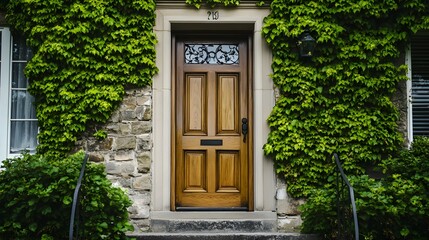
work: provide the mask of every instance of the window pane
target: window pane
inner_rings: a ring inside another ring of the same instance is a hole
[[[37,141],[36,137],[38,132],[38,128],[37,121],[11,121],[11,128],[10,151],[11,154],[16,154],[20,153],[25,150],[28,150],[33,153],[35,150],[37,145]]]
[[[12,65],[10,74],[11,78],[10,103],[11,101],[10,110],[10,125],[9,154],[18,154],[25,150],[32,152],[35,152],[37,144],[38,123],[37,122],[35,108],[33,104],[35,98],[31,96],[27,90],[28,86],[28,81],[24,74],[24,69],[28,61],[32,56],[31,50],[25,45],[25,40],[21,37],[15,37],[14,35],[12,46],[12,59],[11,63]]]
[[[185,44],[185,64],[221,64],[234,65],[239,64],[239,49],[237,44]]]
[[[412,62],[412,100],[413,136],[429,136],[429,43],[429,35],[423,35],[413,37],[412,46],[411,58]]]
[[[12,64],[12,88],[27,88],[28,82],[28,81],[24,74],[24,69],[26,65],[26,63],[16,63],[16,62]]]
[[[25,40],[23,37],[15,36],[13,38],[13,50],[12,57],[13,55],[13,60],[28,60],[32,57],[32,53],[30,48],[26,46]]]
[[[12,90],[11,103],[11,119],[36,119],[36,115],[34,105],[33,106],[34,101],[34,97],[30,95],[27,91],[19,90]]]

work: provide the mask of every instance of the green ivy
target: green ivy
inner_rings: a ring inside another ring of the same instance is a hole
[[[225,6],[237,6],[240,4],[240,0],[204,0],[206,1],[200,0],[186,0],[186,3],[195,7],[198,9],[201,7],[204,2],[209,6],[211,7],[215,7],[218,4],[222,4]]]
[[[35,54],[24,71],[31,82],[29,90],[36,100],[36,109],[40,127],[38,152],[55,155],[68,154],[82,133],[91,129],[97,124],[106,122],[121,101],[127,86],[146,86],[151,84],[151,79],[157,71],[155,64],[155,47],[156,41],[153,29],[155,18],[155,0],[137,0],[133,1],[115,0],[70,1],[64,0],[15,0],[8,3],[6,20],[16,29],[24,33],[30,46]],[[104,137],[98,131],[96,137]]]
[[[356,1],[342,0],[309,1],[299,0],[274,0],[271,5],[271,13],[265,20],[263,34],[273,51],[272,78],[280,93],[278,100],[268,120],[271,130],[267,143],[264,148],[266,154],[272,155],[275,161],[277,172],[287,180],[289,193],[295,196],[307,196],[313,188],[322,186],[333,167],[330,157],[336,151],[345,162],[344,168],[350,173],[356,174],[363,173],[365,166],[374,164],[395,152],[403,141],[398,131],[398,113],[390,98],[396,89],[398,82],[406,80],[406,66],[396,64],[411,34],[429,26],[428,5],[425,0],[386,1],[370,0],[360,0]],[[313,58],[309,60],[300,59],[297,54],[296,41],[304,31],[309,31],[318,42]]]

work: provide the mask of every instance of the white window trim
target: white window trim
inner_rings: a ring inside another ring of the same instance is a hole
[[[411,50],[411,44],[409,44],[406,49],[405,54],[405,62],[407,66],[407,77],[408,79],[406,83],[407,101],[407,126],[408,144],[409,148],[413,140],[413,124],[412,103],[412,71]]]
[[[0,60],[1,58],[0,93],[0,162],[7,158],[12,157],[8,152],[10,141],[8,141],[10,137],[9,121],[10,113],[10,96],[9,98],[10,85],[11,57],[11,34],[9,28],[0,28],[1,34],[1,53]]]

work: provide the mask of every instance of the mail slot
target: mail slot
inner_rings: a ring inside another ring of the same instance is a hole
[[[203,146],[222,146],[223,144],[223,140],[213,139],[210,140],[206,139],[205,140],[201,140],[200,145]]]

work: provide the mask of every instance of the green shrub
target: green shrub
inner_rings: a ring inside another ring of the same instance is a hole
[[[366,175],[358,176],[350,176],[349,179],[354,188],[359,221],[360,235],[365,239],[426,239],[429,234],[429,138],[416,138],[410,149],[401,151],[398,157],[384,160],[381,166],[386,175],[380,180],[373,179]],[[307,203],[302,206],[304,222],[303,227],[303,232],[319,233],[327,239],[333,239],[337,234],[337,229],[335,188],[330,184],[321,189],[314,190]]]
[[[307,233],[316,233],[321,235],[325,239],[336,239],[336,205],[335,188],[326,188],[318,189],[314,189],[312,193],[305,204],[300,207],[302,211],[301,217],[303,218],[303,222],[301,231]]]
[[[84,154],[78,153],[61,160],[48,158],[38,155],[25,154],[20,158],[4,160],[3,165],[4,170],[0,172],[0,239],[68,239],[69,225],[73,194],[79,175]],[[86,239],[126,239],[125,232],[133,229],[128,220],[127,208],[132,203],[121,189],[113,187],[110,181],[106,178],[103,165],[88,163],[82,183],[78,208],[80,222],[79,235]]]

